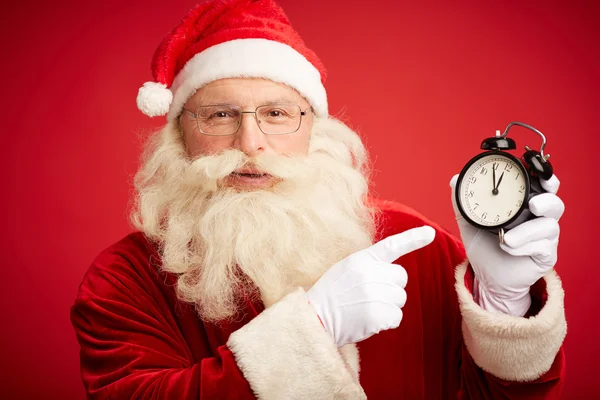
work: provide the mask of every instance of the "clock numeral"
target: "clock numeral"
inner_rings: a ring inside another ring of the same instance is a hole
[[[504,170],[507,171],[511,171],[513,167],[513,165],[509,163],[508,162],[505,166]]]
[[[473,184],[477,181],[477,177],[473,176],[472,175],[469,179],[469,182]]]
[[[487,216],[487,212],[484,212],[482,215],[482,219],[486,220]]]
[[[474,207],[473,210],[476,210],[479,205],[479,203],[474,203]]]
[[[499,166],[499,163],[493,163],[492,168],[497,171]]]
[[[471,199],[474,195],[474,191],[472,190],[468,193],[468,197],[471,197]]]
[[[494,222],[498,222],[500,218],[500,215],[496,215],[495,220],[494,218]]]
[[[520,175],[520,173],[517,173],[516,177],[515,178],[516,181]]]
[[[486,174],[487,176],[487,172],[488,172],[486,168],[484,167],[483,167],[480,172],[480,174],[485,176]]]
[[[523,192],[525,189],[525,185],[521,185],[519,189],[519,193],[523,193]]]
[[[521,207],[522,203],[523,205],[523,200],[519,200],[517,203],[517,207]]]
[[[509,210],[507,214],[507,217],[510,217],[513,211],[514,210]]]

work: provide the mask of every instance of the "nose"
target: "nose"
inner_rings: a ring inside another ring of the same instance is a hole
[[[242,121],[234,142],[234,147],[239,150],[245,153],[247,156],[252,157],[256,156],[262,153],[266,150],[268,145],[267,143],[266,136],[260,129],[256,117],[251,113],[244,113],[242,116]]]

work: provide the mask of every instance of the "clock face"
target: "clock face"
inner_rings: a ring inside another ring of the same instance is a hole
[[[463,216],[476,225],[485,228],[500,227],[514,219],[521,211],[528,195],[528,178],[522,165],[514,158],[504,154],[492,152],[483,154],[475,158],[461,174],[463,178],[459,180],[457,198]]]

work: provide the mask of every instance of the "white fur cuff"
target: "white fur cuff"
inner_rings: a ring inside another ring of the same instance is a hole
[[[232,334],[229,339],[227,345],[234,355],[237,363],[258,399],[362,399],[367,398],[358,381],[358,355],[355,345],[345,346],[339,352],[328,332],[323,329],[313,308],[308,302],[306,295],[302,289],[298,289],[271,306],[242,328]]]
[[[535,317],[525,318],[487,312],[476,303],[464,283],[468,261],[455,268],[456,286],[463,321],[462,326],[463,337],[467,348],[475,363],[481,368],[499,378],[510,381],[532,381],[540,377],[550,369],[566,335],[566,324],[564,306],[564,292],[558,275],[553,270],[545,278],[548,298],[546,304]]]

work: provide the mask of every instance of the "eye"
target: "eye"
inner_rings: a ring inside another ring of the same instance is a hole
[[[213,119],[217,119],[232,118],[234,117],[233,113],[229,111],[216,111],[209,116],[209,118]]]
[[[284,110],[278,109],[272,109],[267,112],[267,116],[271,118],[275,118],[287,116],[288,115]]]
[[[267,106],[259,108],[259,115],[264,118],[272,120],[286,119],[290,119],[295,118],[298,113],[295,106],[277,105],[272,106]]]
[[[225,122],[229,120],[234,120],[238,118],[240,114],[240,110],[233,106],[204,106],[199,108],[198,112],[197,112],[199,120],[210,121],[214,122],[217,121],[221,122]]]

